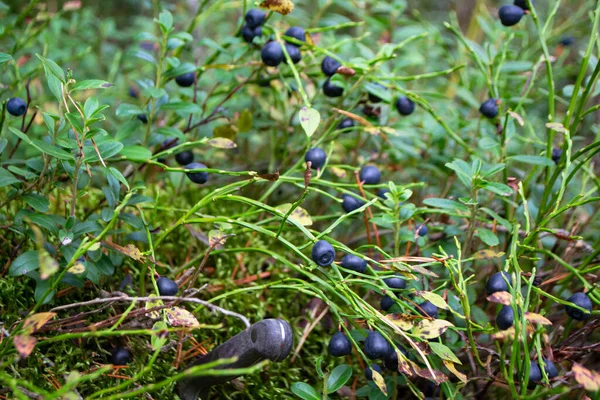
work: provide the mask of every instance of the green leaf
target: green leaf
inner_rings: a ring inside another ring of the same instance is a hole
[[[172,29],[173,25],[173,19],[172,15],[169,11],[165,9],[159,15],[159,19],[155,20],[160,26],[163,33],[167,33],[168,32]]]
[[[11,185],[17,183],[21,183],[20,179],[15,178],[12,174],[3,168],[0,168],[0,187],[3,187]]]
[[[167,94],[166,93],[165,89],[161,88],[152,87],[148,87],[142,90],[142,94],[146,97],[153,98],[157,99],[162,97]]]
[[[3,137],[0,137],[0,155],[2,154],[8,143],[7,139]]]
[[[336,367],[331,373],[327,381],[327,393],[333,393],[340,389],[350,379],[352,375],[352,370],[347,364],[343,364]]]
[[[145,113],[143,112],[145,111],[136,105],[131,104],[127,103],[122,103],[117,107],[116,112],[116,116],[119,117],[130,117]]]
[[[39,259],[37,250],[32,250],[22,254],[13,261],[9,268],[9,275],[14,276],[20,275],[24,275],[30,272],[39,268]]]
[[[106,160],[114,156],[120,152],[123,148],[123,144],[119,142],[111,140],[98,144],[98,149],[103,159]],[[99,160],[97,153],[92,146],[84,146],[85,156],[85,161],[89,163],[100,161]]]
[[[369,93],[374,95],[378,97],[383,100],[383,102],[387,103],[391,103],[392,101],[392,93],[379,85],[374,83],[368,83],[365,87],[365,88]]]
[[[194,64],[190,63],[182,63],[182,64],[174,68],[169,69],[164,72],[163,77],[169,79],[174,77],[192,72],[196,72],[197,68]]]
[[[103,89],[108,88],[112,86],[112,84],[106,81],[102,80],[94,79],[89,80],[84,80],[77,83],[71,87],[71,91],[87,90],[92,89]]]
[[[456,201],[447,199],[437,198],[428,198],[423,201],[424,204],[434,207],[451,210],[458,212],[469,212],[468,207]]]
[[[486,182],[484,181],[480,186],[484,189],[502,196],[509,196],[513,193],[513,189],[506,185],[501,183],[491,182]]]
[[[52,60],[46,58],[39,54],[35,54],[41,61],[44,67],[47,76],[50,74],[54,76],[60,80],[63,84],[66,83],[64,72],[61,67]]]
[[[127,146],[121,149],[119,154],[124,157],[131,160],[136,161],[144,162],[152,157],[152,152],[148,149],[144,147],[135,145],[136,146]]]
[[[161,111],[175,111],[180,112],[186,114],[191,114],[198,113],[202,110],[197,104],[188,102],[175,102],[171,103],[167,103],[160,106]]]
[[[84,126],[79,113],[75,112],[65,113],[65,117],[77,132],[80,135],[83,131]]]
[[[130,187],[127,180],[126,179],[120,171],[113,167],[109,167],[109,173],[110,173],[116,178],[124,185],[126,186],[129,191]]]
[[[6,63],[12,60],[12,56],[8,54],[0,52],[0,64]]]
[[[299,111],[299,117],[300,123],[306,134],[310,138],[314,133],[318,127],[321,121],[321,117],[319,113],[316,109],[304,107]]]
[[[9,130],[24,141],[26,143],[32,146],[41,152],[62,160],[74,160],[74,157],[69,153],[64,150],[53,145],[49,143],[42,141],[38,139],[31,140],[28,136],[19,130],[13,127],[9,127]]]
[[[429,344],[430,349],[437,355],[441,358],[458,364],[462,364],[460,361],[452,351],[452,350],[443,344],[437,342],[431,341]]]
[[[144,51],[140,50],[132,50],[127,53],[128,54],[138,58],[142,59],[153,64],[157,64],[155,59],[152,55]]]
[[[321,400],[316,390],[311,386],[303,382],[296,382],[291,385],[291,391],[300,398],[304,400]]]
[[[554,162],[550,159],[545,157],[539,156],[517,155],[513,156],[507,157],[508,160],[526,163],[529,164],[544,166],[553,166]]]
[[[491,246],[496,246],[499,244],[499,240],[495,234],[490,230],[485,228],[478,227],[477,230],[477,235],[486,245]]]
[[[27,204],[37,211],[42,213],[49,212],[49,200],[45,197],[38,194],[30,193],[23,196],[23,198]]]

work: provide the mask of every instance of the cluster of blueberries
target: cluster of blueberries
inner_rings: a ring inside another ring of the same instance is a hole
[[[520,22],[524,15],[530,11],[528,3],[528,0],[515,0],[513,5],[506,5],[502,6],[499,10],[499,16],[501,23],[505,26],[511,26],[515,25]],[[531,0],[531,5],[534,6],[534,0]]]

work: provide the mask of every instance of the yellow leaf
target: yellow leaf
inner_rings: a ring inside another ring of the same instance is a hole
[[[437,294],[432,292],[422,291],[416,291],[417,296],[419,296],[430,302],[438,308],[444,309],[448,309],[448,307],[445,301],[441,296]]]
[[[447,369],[453,374],[462,382],[466,384],[467,382],[467,376],[464,374],[458,371],[455,366],[452,362],[447,360],[443,360],[443,362]]]
[[[413,334],[423,339],[433,339],[438,337],[444,333],[449,327],[454,326],[451,322],[445,320],[437,319],[433,320],[427,319],[422,319],[419,323],[414,329]]]
[[[508,111],[508,114],[513,118],[518,121],[519,125],[522,126],[524,125],[524,121],[522,117],[517,113],[513,111]]]
[[[72,266],[72,267],[68,269],[68,272],[74,274],[80,274],[84,272],[85,272],[85,266],[83,263],[77,262],[77,263]]]
[[[589,370],[577,363],[574,363],[572,369],[573,374],[576,381],[580,384],[587,390],[593,392],[600,390],[600,375],[598,372]]]
[[[567,133],[568,131],[564,126],[563,124],[556,122],[552,123],[548,123],[547,122],[546,127],[557,132],[563,133]]]
[[[195,327],[200,327],[199,323],[192,313],[183,308],[177,307],[172,307],[165,310],[167,317],[168,323],[172,326]]]
[[[27,318],[23,323],[23,330],[29,334],[33,333],[37,331],[56,315],[56,313],[50,312],[40,313],[34,314]]]
[[[145,309],[148,310],[157,307],[161,306],[164,304],[161,299],[157,299],[155,300],[147,301],[145,304]],[[160,314],[159,310],[155,310],[146,314],[148,317],[152,319],[156,319],[160,318]],[[156,297],[156,295],[152,294],[151,295],[147,297]]]
[[[328,170],[333,173],[336,177],[340,178],[344,178],[348,175],[347,174],[346,170],[342,169],[342,168],[330,166],[329,168],[328,166]]]
[[[294,8],[294,3],[290,0],[263,0],[260,5],[260,7],[268,9],[279,13],[283,15],[289,14]]]
[[[385,383],[384,379],[380,373],[374,370],[372,370],[372,375],[373,381],[384,395],[387,396],[387,387]]]
[[[144,257],[141,252],[136,246],[132,244],[129,244],[123,248],[123,253],[128,256],[137,261],[141,261]]]
[[[552,325],[552,322],[550,321],[546,318],[538,314],[533,313],[529,312],[525,312],[525,319],[530,322],[532,323],[544,325]]]
[[[312,226],[313,222],[310,216],[306,210],[300,207],[296,207],[290,215],[289,218],[294,220],[300,224],[304,226]],[[288,203],[277,206],[276,209],[285,214],[290,210],[292,204]]]
[[[511,303],[512,295],[508,292],[502,291],[500,292],[496,292],[487,297],[487,300],[494,303],[499,303],[505,305],[510,305]]]
[[[485,249],[487,250],[481,250],[475,253],[473,256],[474,259],[484,259],[488,260],[489,259],[493,259],[502,257],[505,253],[503,252],[497,252],[493,250]]]
[[[408,314],[389,314],[384,317],[389,320],[396,326],[405,331],[411,330],[414,326],[413,317]]]
[[[230,149],[238,147],[237,146],[233,141],[227,138],[223,137],[217,137],[211,139],[207,142],[210,146],[218,148],[226,149]]]
[[[211,230],[208,235],[209,241],[209,246],[213,248],[218,250],[223,248],[223,246],[227,240],[231,235],[227,235],[222,232],[219,230]]]
[[[35,347],[37,340],[35,337],[27,335],[17,335],[13,337],[13,342],[15,347],[21,358],[27,358],[31,353]]]

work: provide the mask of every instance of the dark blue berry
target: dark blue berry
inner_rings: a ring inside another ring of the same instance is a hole
[[[359,208],[365,204],[363,201],[353,196],[348,194],[344,194],[342,197],[342,206],[343,210],[347,213],[349,213]]]
[[[417,309],[420,314],[435,319],[438,317],[438,309],[435,305],[428,301],[425,301],[417,306]]]
[[[355,124],[353,119],[349,118],[345,118],[338,124],[337,129],[339,130],[346,129],[354,127]]]
[[[378,103],[382,101],[382,99],[378,97],[378,96],[370,92],[369,91],[368,97],[370,102],[374,103]],[[386,87],[378,83],[375,83],[374,86],[376,86],[380,89],[382,90],[386,90]]]
[[[373,375],[372,371],[374,370],[378,372],[380,374],[382,374],[382,368],[379,366],[375,364],[370,365],[372,366],[366,368],[365,371],[365,376],[367,380],[372,381],[373,379]]]
[[[486,117],[490,119],[491,119],[495,118],[498,114],[499,110],[498,107],[498,103],[497,99],[493,98],[490,98],[482,103],[479,109],[480,113]]]
[[[570,306],[566,306],[566,312],[568,316],[576,320],[582,321],[587,319],[590,317],[593,306],[591,300],[588,295],[582,292],[578,292],[573,294],[567,301],[572,303],[589,311],[587,313],[575,308]]]
[[[189,87],[193,85],[195,80],[196,76],[195,72],[192,72],[180,75],[175,78],[176,83],[181,87]]]
[[[529,381],[532,382],[540,382],[542,379],[542,374],[539,366],[536,362],[532,361],[530,362]]]
[[[381,199],[385,199],[387,198],[386,193],[390,193],[390,190],[387,188],[379,188],[377,192],[378,197],[383,198]]]
[[[282,49],[280,43],[275,41],[271,41],[264,45],[261,51],[261,57],[264,64],[268,66],[275,67],[279,65],[284,59],[284,54]]]
[[[335,59],[329,56],[326,56],[323,60],[321,66],[322,71],[325,75],[330,76],[332,76],[337,72],[338,68],[342,66],[342,64]]]
[[[327,79],[324,83],[322,89],[323,87],[323,92],[327,97],[331,97],[333,98],[342,96],[344,89],[343,87],[338,86],[333,83],[332,83],[330,79]]]
[[[571,37],[565,37],[560,40],[560,44],[565,47],[567,47],[573,45],[575,42],[575,38]]]
[[[294,26],[287,29],[284,34],[286,36],[295,38],[296,40],[305,42],[306,40],[306,36],[305,31],[302,27],[296,26]]]
[[[288,54],[293,63],[296,64],[301,61],[301,56],[302,58],[301,52],[299,47],[293,44],[289,43],[285,43],[285,47]],[[286,61],[286,59],[283,60]]]
[[[393,346],[390,346],[390,352],[385,356],[384,361],[384,367],[389,370],[398,372],[398,355]],[[397,345],[398,349],[404,356],[408,357],[408,354],[404,347]]]
[[[390,351],[391,346],[387,340],[377,331],[371,331],[368,335],[365,341],[364,348],[364,352],[366,356],[370,359],[377,359],[384,358]]]
[[[390,296],[388,295],[384,295],[386,296],[383,296],[380,302],[380,309],[386,311],[387,311],[395,304],[396,304],[394,299]]]
[[[138,114],[137,117],[137,119],[141,121],[142,123],[146,124],[148,123],[148,119],[146,114]]]
[[[115,349],[112,355],[112,364],[122,366],[127,364],[130,362],[131,356],[130,352],[127,349],[123,348],[118,348],[116,349]]]
[[[337,331],[331,338],[328,346],[328,350],[330,355],[336,357],[340,357],[345,356],[350,354],[352,350],[352,345],[350,341],[342,331]]]
[[[502,24],[507,27],[516,25],[522,18],[525,14],[524,10],[520,7],[513,5],[503,5],[499,10],[499,17]]]
[[[360,180],[365,184],[378,184],[381,180],[381,174],[376,166],[369,165],[362,168],[359,175]]]
[[[135,88],[131,87],[130,88],[128,93],[130,97],[134,98],[138,98],[138,92]]]
[[[312,169],[318,169],[322,168],[325,164],[326,160],[326,154],[324,150],[320,148],[310,148],[305,155],[305,161],[308,163],[310,160]]]
[[[510,275],[506,272],[497,272],[492,275],[489,279],[486,284],[486,291],[488,295],[498,292],[510,292],[509,284],[512,284],[512,279]],[[506,278],[508,282],[506,282],[504,278]]]
[[[318,265],[322,267],[328,266],[334,261],[335,257],[335,251],[332,245],[328,242],[324,240],[318,240],[314,245],[312,249],[312,258],[314,262]]]
[[[159,277],[157,280],[157,285],[159,292],[160,296],[175,296],[178,292],[178,285],[172,280],[168,278],[164,277]]]
[[[383,280],[384,282],[389,288],[394,289],[405,289],[406,285],[406,280],[399,276],[394,276],[392,277],[386,278]]]
[[[515,0],[514,3],[515,6],[519,7],[524,10],[530,10],[530,9],[528,5],[527,0]],[[534,0],[531,0],[531,3],[533,7],[534,5]]]
[[[241,34],[244,41],[248,43],[252,43],[255,37],[263,36],[262,35],[262,27],[260,26],[253,28],[247,25],[242,26]]]
[[[559,147],[554,147],[552,150],[551,157],[555,164],[558,164],[562,156],[562,149],[558,148]]]
[[[415,231],[416,231],[417,235],[422,237],[427,235],[428,233],[428,229],[427,225],[423,224],[419,225],[418,225]]]
[[[203,184],[207,182],[209,177],[208,172],[204,171],[199,172],[190,172],[186,173],[187,177],[193,182],[199,184]],[[197,162],[193,162],[185,166],[186,169],[200,169],[207,168],[207,166],[201,163]]]
[[[194,160],[194,156],[192,151],[188,150],[176,154],[175,158],[177,163],[182,166],[185,166],[192,163]]]
[[[402,96],[397,99],[396,104],[397,111],[402,115],[405,116],[409,115],[413,113],[416,107],[415,103],[405,96]]]
[[[496,324],[500,330],[505,330],[513,326],[514,320],[514,312],[511,306],[504,305],[496,317]]]
[[[545,358],[543,358],[543,362],[539,364],[542,368],[542,364],[548,378],[548,379],[552,379],[558,376],[559,375],[558,370],[555,364],[551,361]]]
[[[27,105],[26,103],[23,99],[16,97],[8,100],[6,104],[6,108],[9,114],[10,114],[17,117],[21,116],[25,114],[27,110]]]
[[[360,257],[356,256],[352,254],[346,254],[341,261],[341,267],[352,270],[361,273],[365,273],[367,266],[367,262]]]
[[[245,18],[246,24],[251,28],[256,28],[262,25],[265,21],[266,15],[263,11],[256,9],[251,9],[246,13]]]

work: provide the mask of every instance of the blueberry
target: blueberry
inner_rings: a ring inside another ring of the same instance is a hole
[[[384,295],[386,296],[383,296],[380,302],[380,309],[386,311],[387,311],[395,304],[396,304],[394,299],[390,296],[388,295]]]
[[[367,380],[371,381],[373,380],[373,376],[372,371],[374,370],[378,372],[380,375],[383,372],[381,367],[375,364],[370,365],[372,366],[366,368],[365,371],[365,376]]]
[[[181,87],[189,87],[193,85],[195,81],[196,76],[196,72],[192,72],[180,75],[175,78],[176,83]]]
[[[305,42],[306,40],[306,36],[305,31],[302,27],[296,26],[294,26],[287,29],[284,34],[285,36],[292,37],[299,41]]]
[[[280,43],[275,41],[271,41],[264,45],[261,51],[261,56],[262,60],[265,65],[275,67],[279,65],[285,58]]]
[[[387,188],[379,188],[377,192],[378,197],[383,198],[381,199],[386,199],[386,193],[390,193],[390,190]]]
[[[23,99],[16,97],[8,100],[6,104],[6,108],[9,114],[10,114],[17,117],[21,116],[25,114],[27,110],[27,105],[26,103]]]
[[[318,265],[322,267],[328,266],[334,261],[335,257],[335,251],[332,245],[328,242],[324,240],[318,240],[314,245],[312,249],[312,258],[314,262]]]
[[[164,277],[159,277],[157,280],[157,284],[160,296],[175,296],[178,292],[178,285],[172,280],[168,278]]]
[[[369,93],[368,96],[370,102],[374,103],[378,103],[382,101],[383,100],[376,95],[372,93]],[[375,83],[374,86],[376,86],[380,89],[382,90],[386,90],[386,87],[378,83]]]
[[[326,155],[325,151],[320,148],[310,148],[305,155],[305,161],[308,163],[310,160],[312,169],[318,169],[322,168],[325,164],[326,160]]]
[[[137,119],[141,121],[142,123],[146,124],[148,123],[148,119],[146,114],[138,114],[137,117]]]
[[[333,83],[332,83],[330,79],[327,79],[324,83],[322,89],[323,87],[323,92],[327,97],[331,97],[333,98],[342,96],[344,89],[343,87],[338,86]]]
[[[127,349],[123,348],[118,348],[116,349],[115,349],[112,355],[112,364],[122,366],[127,364],[130,362],[131,356],[130,352]]]
[[[350,354],[352,350],[352,345],[350,341],[342,331],[337,331],[331,338],[329,342],[328,349],[330,355],[336,357],[340,357],[345,356]]]
[[[402,277],[398,276],[392,276],[394,277],[390,277],[383,280],[384,282],[389,288],[394,289],[405,289],[406,285],[406,282]]]
[[[361,273],[365,273],[367,266],[367,262],[362,258],[352,254],[345,254],[341,261],[341,267],[352,270]]]
[[[567,301],[568,301],[589,311],[587,313],[573,307],[569,306],[566,307],[566,312],[568,316],[576,320],[582,321],[588,319],[592,310],[592,304],[591,300],[588,295],[582,292],[578,292],[573,294]]]
[[[493,98],[490,98],[482,103],[479,109],[480,113],[486,117],[490,119],[491,119],[495,118],[498,114],[499,110],[498,107],[498,103],[497,99]]]
[[[355,124],[353,119],[349,118],[345,118],[338,124],[337,129],[339,130],[346,129],[354,127]]]
[[[488,295],[498,292],[509,292],[510,288],[509,289],[509,284],[512,284],[512,279],[510,275],[506,272],[497,272],[492,275],[489,279],[486,284],[486,291]],[[508,284],[506,282],[504,278],[507,278]]]
[[[558,376],[559,375],[558,370],[555,364],[551,361],[545,358],[543,358],[543,369],[544,369],[548,378],[548,379],[552,379]],[[541,369],[542,365],[542,364],[539,364]]]
[[[505,330],[513,326],[514,320],[514,312],[511,306],[504,305],[498,314],[496,318],[496,324],[500,330]]]
[[[418,225],[415,231],[416,231],[417,235],[422,237],[427,235],[428,233],[428,229],[427,225],[423,224],[419,225]]]
[[[337,72],[338,68],[342,66],[342,64],[335,59],[329,56],[326,56],[323,60],[321,66],[322,72],[327,76],[332,76]]]
[[[398,371],[398,355],[393,346],[390,346],[390,352],[385,356],[384,361],[384,367],[389,370],[394,371]],[[408,357],[408,354],[406,350],[402,346],[398,345],[398,349],[404,356]]]
[[[255,37],[262,36],[262,27],[260,26],[253,28],[247,25],[244,25],[241,30],[241,34],[244,41],[248,43],[252,43]]]
[[[347,213],[349,213],[359,208],[365,204],[363,201],[353,196],[348,194],[344,194],[342,197],[342,206],[343,210]]]
[[[516,25],[522,18],[525,14],[524,10],[520,7],[513,5],[503,5],[499,10],[499,17],[502,24],[507,27]]]
[[[399,113],[404,116],[405,116],[409,115],[413,113],[416,107],[415,103],[405,96],[402,96],[397,99],[396,104],[396,108]]]
[[[301,56],[302,58],[301,52],[299,47],[293,44],[289,43],[285,43],[285,47],[288,54],[293,63],[296,64],[301,61]],[[285,55],[284,57],[284,61],[288,61],[285,59]]]
[[[209,177],[208,172],[204,171],[200,172],[190,172],[186,173],[187,177],[193,182],[199,184],[203,184],[207,182]],[[193,162],[185,166],[186,169],[198,169],[207,168],[207,166],[201,163],[197,162]]]
[[[194,160],[194,156],[192,151],[188,150],[176,154],[175,158],[177,163],[182,166],[185,166],[192,163]]]
[[[540,368],[536,362],[532,361],[530,362],[529,381],[532,382],[540,382],[542,379],[542,374]]]
[[[265,13],[257,9],[251,9],[246,13],[245,18],[246,24],[251,28],[253,29],[258,27],[262,25],[265,21],[266,15]]]
[[[368,335],[365,341],[364,348],[364,352],[366,356],[370,359],[379,359],[385,357],[390,351],[391,346],[388,342],[379,332],[375,331],[371,331]]]
[[[515,6],[519,7],[524,10],[530,10],[529,6],[528,5],[527,0],[515,0],[514,3]],[[531,5],[534,6],[534,0],[531,0]]]
[[[366,166],[361,169],[359,176],[360,180],[366,184],[378,184],[381,180],[381,174],[377,167],[370,165],[371,166]]]
[[[437,319],[438,315],[438,309],[435,305],[428,301],[425,301],[417,306],[417,311],[422,315],[427,316],[434,319]]]
[[[559,147],[554,147],[552,150],[551,157],[555,164],[558,164],[562,156],[562,149],[558,148]]]
[[[575,38],[571,37],[565,37],[560,40],[560,44],[565,47],[567,47],[573,45],[575,42]]]
[[[130,86],[128,93],[130,97],[134,98],[138,98],[138,92],[135,88],[131,87]]]

